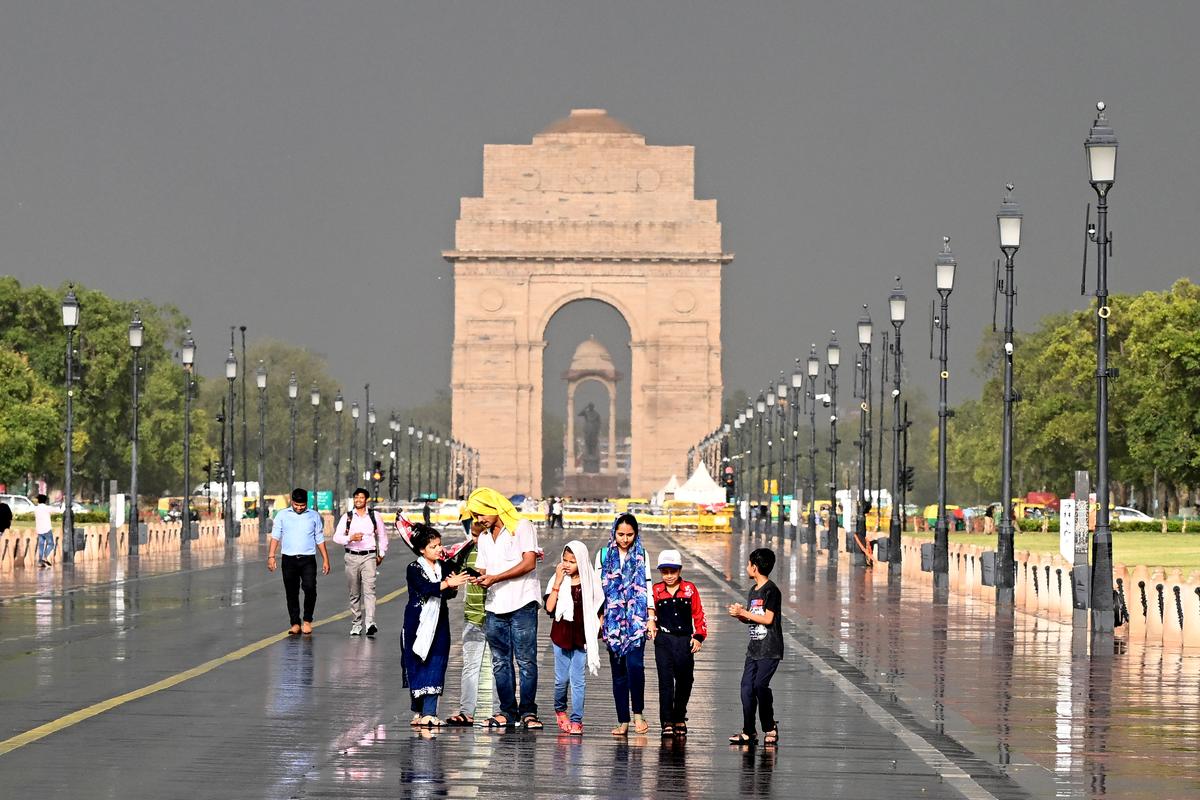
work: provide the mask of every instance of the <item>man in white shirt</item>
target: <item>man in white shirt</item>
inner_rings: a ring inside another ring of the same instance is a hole
[[[37,552],[39,568],[49,567],[53,564],[51,560],[55,546],[51,513],[47,494],[38,494],[35,498],[34,518],[37,537]]]
[[[365,606],[366,635],[372,637],[379,631],[375,621],[376,599],[375,589],[377,569],[385,557],[388,547],[388,540],[383,521],[373,510],[367,507],[368,491],[360,487],[353,492],[353,509],[339,519],[332,539],[345,547],[345,572],[348,584],[350,609],[352,614],[351,636],[363,635],[364,610]]]
[[[540,730],[544,727],[537,715],[537,634],[540,598],[536,566],[540,553],[535,526],[528,520],[522,519],[508,499],[494,490],[482,488],[472,493],[467,502],[467,512],[471,515],[473,528],[480,531],[476,568],[481,574],[473,582],[487,589],[485,604],[485,634],[491,651],[496,693],[501,711],[487,720],[487,727],[512,727],[518,722],[528,730]],[[520,702],[517,702],[515,672],[519,674]]]

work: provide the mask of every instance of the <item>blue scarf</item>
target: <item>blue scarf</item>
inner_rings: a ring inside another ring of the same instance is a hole
[[[605,598],[602,636],[611,651],[618,656],[624,656],[642,644],[645,638],[648,615],[648,600],[646,580],[646,555],[639,533],[635,538],[622,565],[615,538],[616,524],[614,523],[609,542],[601,567],[601,580]]]

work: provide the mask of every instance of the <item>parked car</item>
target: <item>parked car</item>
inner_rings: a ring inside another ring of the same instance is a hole
[[[1112,510],[1111,515],[1117,522],[1141,522],[1148,521],[1153,522],[1154,518],[1137,509],[1130,507],[1115,506]]]
[[[0,494],[0,502],[4,502],[9,506],[14,517],[25,514],[32,514],[34,510],[35,505],[31,499],[24,495],[10,494]]]

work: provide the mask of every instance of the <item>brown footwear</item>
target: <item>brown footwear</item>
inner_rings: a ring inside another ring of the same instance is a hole
[[[289,629],[288,633],[291,635],[299,635],[301,632],[301,625],[292,625]]]
[[[301,632],[306,635],[312,634],[313,630],[313,627],[311,622],[306,621],[302,623]]]

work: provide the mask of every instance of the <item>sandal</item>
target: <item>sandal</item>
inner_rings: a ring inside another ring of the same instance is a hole
[[[455,727],[472,727],[474,724],[474,719],[464,714],[460,713],[452,716],[446,719],[446,724]]]
[[[502,714],[497,714],[488,718],[485,723],[485,727],[489,729],[511,729],[516,726]]]
[[[676,732],[674,726],[670,724],[662,724],[661,734],[663,738],[673,737]]]
[[[765,732],[764,743],[766,745],[776,745],[779,740],[779,727],[777,722],[775,727],[770,731]]]
[[[635,733],[640,734],[646,734],[649,730],[649,725],[641,714],[633,714],[633,725]]]
[[[522,719],[521,724],[526,730],[540,730],[544,729],[544,723],[534,715],[528,715]]]
[[[441,727],[443,724],[439,718],[432,716],[425,716],[421,718],[420,723],[421,727],[427,728],[431,729]]]
[[[410,722],[410,726],[416,728],[421,727],[421,715],[417,712],[412,718]]]
[[[686,723],[680,723],[674,724],[674,732],[676,736],[686,736],[688,732]]]
[[[288,633],[290,635],[298,635],[301,633],[301,629],[299,625],[293,625],[289,628]]]
[[[611,732],[614,737],[627,736],[628,733],[629,723],[621,723],[614,727]]]
[[[757,740],[756,736],[747,734],[742,731],[728,738],[729,743],[735,745],[754,745]]]
[[[560,731],[564,733],[570,733],[570,722],[569,715],[564,711],[556,711],[556,723]]]

